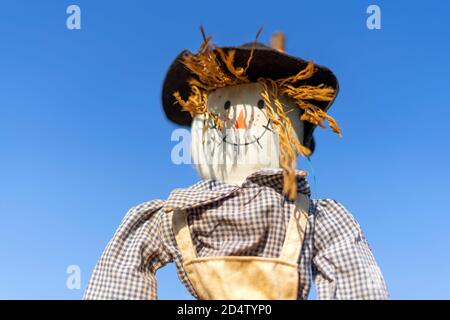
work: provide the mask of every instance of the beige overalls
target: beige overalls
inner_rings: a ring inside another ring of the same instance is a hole
[[[203,300],[223,300],[227,299],[246,300],[256,300],[297,299],[298,283],[298,263],[308,219],[309,197],[299,193],[286,230],[286,234],[279,258],[269,258],[253,256],[227,256],[197,257],[187,221],[187,212],[179,209],[173,213],[173,227],[176,241],[182,257],[184,269],[189,280],[198,297]]]

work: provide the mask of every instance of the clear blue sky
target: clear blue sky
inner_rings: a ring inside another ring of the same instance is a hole
[[[329,131],[317,130],[317,150],[312,159],[318,182],[315,189],[319,197],[334,198],[343,203],[360,222],[388,283],[392,297],[397,299],[450,298],[450,210],[447,203],[450,196],[449,142],[450,96],[450,26],[448,1],[370,1],[259,1],[251,4],[244,1],[211,2],[203,1],[49,1],[1,0],[0,10],[0,298],[80,299],[95,263],[129,207],[148,200],[167,197],[173,188],[192,185],[199,179],[190,165],[175,166],[170,159],[172,125],[162,116],[160,99],[162,80],[172,59],[185,47],[195,51],[201,41],[198,28],[201,23],[220,45],[237,45],[251,40],[262,23],[266,26],[260,40],[268,42],[271,32],[281,30],[287,34],[287,52],[331,67],[337,75],[342,89],[330,113],[340,122],[343,132],[341,141]],[[159,298],[189,298],[178,280],[172,265],[158,272]],[[71,4],[80,5],[82,12],[82,30],[69,31],[66,27],[66,7]],[[366,7],[377,3],[382,9],[382,30],[366,29]],[[66,289],[67,265],[80,265],[82,278],[82,290]],[[307,169],[305,161],[301,160],[298,165]]]

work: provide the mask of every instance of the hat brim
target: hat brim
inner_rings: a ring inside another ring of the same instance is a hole
[[[183,64],[182,59],[185,54],[193,54],[189,51],[185,50],[178,55],[170,66],[163,83],[162,98],[163,109],[168,119],[177,124],[185,126],[189,126],[192,121],[192,117],[188,112],[182,111],[181,106],[177,103],[173,93],[178,91],[183,100],[187,100],[190,94],[191,89],[188,83],[189,78],[195,77]],[[251,82],[256,82],[259,77],[276,80],[286,78],[296,74],[307,66],[308,61],[282,53],[269,47],[263,46],[258,46],[254,51],[252,60],[245,74]],[[336,77],[331,70],[323,66],[315,65],[316,70],[313,76],[305,80],[303,80],[298,84],[316,86],[322,84],[334,88],[336,98],[339,88],[338,82]],[[245,67],[249,58],[251,51],[251,46],[246,47],[221,47],[224,52],[231,50],[235,51],[234,65],[237,67]],[[304,139],[303,144],[313,151],[315,145],[312,133],[316,126],[309,122],[304,121]],[[326,112],[334,101],[314,101],[312,103]]]

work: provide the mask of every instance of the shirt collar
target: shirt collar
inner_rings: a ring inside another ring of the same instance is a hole
[[[208,204],[215,201],[222,199],[242,188],[263,187],[268,187],[273,189],[281,194],[283,183],[283,169],[262,169],[248,176],[241,186],[226,183],[222,181],[206,179],[200,181],[192,186],[185,188],[176,189],[172,191],[163,208],[164,211],[168,212],[179,209],[182,210]],[[310,188],[306,179],[307,173],[302,170],[296,170],[297,184],[297,191],[310,196]]]

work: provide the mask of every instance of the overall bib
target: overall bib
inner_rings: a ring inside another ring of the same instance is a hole
[[[282,300],[297,299],[298,283],[298,265],[304,236],[307,226],[310,197],[299,193],[287,226],[285,238],[279,258],[269,258],[254,256],[227,256],[197,257],[188,225],[186,211],[176,210],[173,215],[173,228],[176,241],[182,257],[183,267],[190,282],[198,297],[203,300]]]

